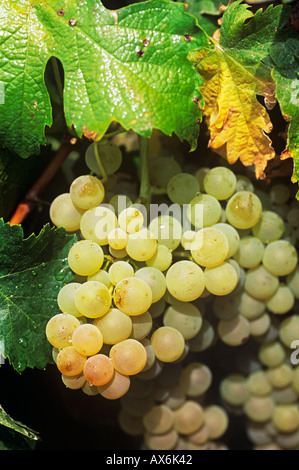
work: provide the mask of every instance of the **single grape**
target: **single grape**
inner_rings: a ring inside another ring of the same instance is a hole
[[[150,332],[152,328],[153,322],[151,314],[148,311],[140,315],[134,316],[133,315],[131,319],[132,323],[132,330],[130,336],[130,338],[134,339],[139,341],[145,338]]]
[[[198,397],[202,395],[210,388],[212,381],[212,373],[209,367],[199,362],[191,362],[186,366],[185,366],[182,372],[178,383],[180,388],[186,396],[191,397]]]
[[[250,295],[255,298],[259,300],[265,300],[272,296],[276,291],[279,285],[279,280],[277,276],[269,272],[263,265],[260,265],[247,271],[244,286],[245,291]]]
[[[160,361],[165,362],[172,362],[176,360],[183,354],[185,345],[185,341],[183,335],[179,331],[172,327],[167,326],[163,326],[156,329],[151,337],[151,342],[155,355]]]
[[[150,286],[152,293],[152,303],[156,302],[161,299],[164,295],[166,291],[166,279],[164,274],[159,270],[153,267],[147,267],[143,267],[139,269],[135,272],[135,276],[140,279],[144,281]]]
[[[145,261],[151,258],[155,254],[157,247],[157,241],[153,234],[149,230],[145,229],[142,229],[137,232],[129,234],[128,241],[126,246],[126,250],[129,256],[133,259],[137,261]]]
[[[76,376],[82,372],[86,361],[86,356],[82,355],[72,346],[68,346],[62,349],[61,349],[58,355],[56,364],[58,369],[63,375],[70,376]]]
[[[202,325],[202,316],[199,310],[195,305],[179,301],[173,305],[168,307],[165,312],[163,316],[163,322],[164,326],[170,326],[176,329],[181,332],[185,340],[192,338],[198,333]]]
[[[240,266],[244,268],[253,268],[259,265],[263,259],[264,251],[264,245],[262,241],[258,238],[250,236],[246,236],[248,237],[243,237],[240,241],[239,247],[238,251],[234,254],[233,258],[237,261]]]
[[[118,223],[120,228],[125,232],[129,234],[132,234],[142,229],[144,221],[144,217],[141,211],[137,208],[132,206],[125,209],[120,212],[118,216]]]
[[[295,298],[293,293],[291,289],[285,284],[281,283],[278,287],[276,291],[271,297],[267,299],[266,304],[267,309],[271,312],[275,314],[284,314],[289,312],[293,307],[295,303]]]
[[[100,317],[94,320],[94,324],[100,331],[103,337],[103,341],[105,344],[109,344],[113,345],[128,338],[132,331],[132,321],[130,317],[116,308],[111,308],[107,313]]]
[[[81,218],[84,212],[84,210],[77,207],[74,204],[69,193],[63,193],[56,197],[52,202],[50,206],[50,210],[49,214],[52,222],[56,227],[63,227],[69,232],[79,230]]]
[[[218,324],[218,329],[217,327],[218,334],[222,341],[230,346],[239,346],[245,343],[248,339],[250,335],[250,324],[246,318],[238,314],[236,317],[230,320],[221,320]]]
[[[243,407],[244,412],[247,417],[253,421],[258,423],[262,423],[267,421],[271,418],[275,408],[275,403],[271,396],[256,396],[252,395],[246,402]]]
[[[87,148],[85,155],[85,161],[88,168],[93,172],[100,176],[103,176],[96,157],[95,152],[95,145],[97,145],[100,160],[102,164],[107,175],[111,175],[115,173],[120,168],[122,161],[122,153],[119,147],[113,142],[106,140],[102,140],[99,142],[90,144]]]
[[[115,228],[110,231],[107,238],[109,246],[114,249],[116,250],[120,250],[124,249],[127,245],[128,240],[128,236],[126,232],[120,228],[118,227],[119,228]]]
[[[111,304],[111,296],[109,291],[107,287],[103,284],[99,282],[95,281],[85,281],[76,292],[75,297],[75,302],[76,306],[82,315],[88,318],[96,318],[101,316],[108,312],[110,308]]]
[[[284,276],[292,273],[295,269],[297,265],[298,261],[298,257],[297,252],[294,246],[286,240],[278,240],[268,244],[265,249],[263,259],[263,264],[267,270],[271,273],[276,276]]]
[[[209,433],[209,439],[217,439],[221,437],[225,433],[228,428],[229,421],[228,416],[226,412],[222,407],[215,405],[210,405],[204,409],[204,422],[208,429]]]
[[[167,194],[169,198],[172,202],[180,205],[187,204],[194,198],[199,191],[199,183],[196,177],[191,174],[187,173],[178,173],[170,178],[167,185]]]
[[[253,372],[249,375],[247,383],[248,383],[248,387],[249,393],[254,395],[261,396],[267,396],[271,394],[273,388],[266,371],[262,369]]]
[[[115,261],[109,268],[108,273],[110,281],[114,286],[123,279],[129,277],[134,276],[134,269],[130,263],[123,261]]]
[[[278,389],[282,389],[291,385],[293,376],[293,369],[290,365],[286,363],[283,363],[279,365],[280,366],[270,368],[268,369],[267,374],[269,380],[274,388]]]
[[[85,356],[91,356],[98,353],[102,347],[103,343],[103,338],[102,334],[98,328],[90,323],[86,323],[79,326],[74,332],[72,336],[72,344],[76,350],[81,354]]]
[[[283,362],[284,362],[286,358],[286,354],[284,346],[278,341],[273,341],[266,343],[262,344],[259,349],[258,354],[259,359],[262,364],[267,367],[275,367],[279,366]]]
[[[247,378],[240,374],[230,374],[221,381],[220,386],[220,395],[223,400],[230,405],[237,407],[242,406],[248,399],[250,395],[249,392]]]
[[[176,444],[178,441],[178,433],[173,429],[168,432],[160,435],[158,435],[149,433],[146,431],[144,435],[145,443],[148,449],[153,450],[169,450],[174,449]]]
[[[86,380],[84,376],[83,372],[80,373],[74,376],[70,376],[62,374],[61,373],[61,377],[62,381],[66,387],[71,389],[73,390],[77,390],[79,389],[85,384]]]
[[[118,227],[118,221],[113,210],[103,205],[96,206],[98,207],[87,210],[83,215],[81,219],[80,226],[81,233],[83,237],[87,240],[93,241],[102,246],[108,244],[108,236],[110,232],[114,229]]]
[[[93,242],[89,240],[80,240],[73,245],[70,249],[68,255],[68,261],[69,265],[73,272],[79,275],[84,276],[88,276],[96,273],[101,267],[103,263],[104,259],[104,254],[102,248],[98,244]]]
[[[214,197],[219,200],[225,200],[232,196],[235,191],[237,183],[237,179],[233,171],[227,168],[219,166],[213,168],[208,172],[204,178],[203,183],[204,189],[206,193]]]
[[[234,267],[230,263],[224,262],[223,263],[215,267],[208,268],[210,267],[205,268],[204,273],[204,277],[206,288],[209,292],[215,295],[226,295],[230,293],[234,290],[237,285],[238,281],[238,275]]]
[[[290,348],[292,344],[292,342],[299,339],[299,315],[295,314],[294,314],[285,319],[280,323],[279,330],[279,337],[284,346],[288,348]]]
[[[197,431],[201,427],[204,422],[204,412],[202,406],[196,402],[191,400],[187,400],[181,407],[174,411],[174,429],[181,434],[186,435],[192,434]]]
[[[122,374],[127,375],[134,375],[139,373],[143,369],[145,365],[147,360],[147,356],[146,351],[143,345],[138,341],[130,338],[113,345],[109,355],[115,370]]]
[[[214,197],[210,195],[206,194],[201,194],[194,197],[190,202],[187,207],[187,217],[190,222],[194,227],[199,228],[209,227],[219,222],[221,216],[222,210],[221,206],[218,200]]]
[[[102,269],[100,269],[100,270],[93,274],[89,276],[87,276],[87,281],[95,281],[99,282],[103,284],[109,289],[111,285],[111,282],[109,278],[108,272]]]
[[[70,282],[61,288],[58,294],[57,299],[58,306],[63,313],[65,313],[73,315],[76,317],[80,317],[81,315],[75,304],[75,294],[77,290],[81,285],[81,283],[75,282]]]
[[[70,187],[70,195],[72,200],[75,205],[81,209],[87,210],[97,206],[103,201],[105,195],[105,191],[104,187],[102,183],[97,177],[90,175],[81,175],[75,179],[72,183]]]
[[[243,191],[247,191],[254,192],[254,186],[250,179],[246,176],[244,175],[236,174],[237,181],[236,185],[236,189],[235,192]]]
[[[239,191],[232,196],[228,201],[226,208],[226,214],[228,222],[235,227],[239,229],[247,229],[252,227],[257,224],[262,214],[262,205],[259,198],[254,193],[247,191]]]
[[[51,345],[58,349],[67,347],[72,344],[72,336],[74,332],[80,325],[79,319],[70,314],[63,313],[54,315],[47,323],[46,328],[46,335],[47,339]]]
[[[161,215],[151,219],[148,228],[159,244],[166,246],[169,250],[173,251],[178,247],[180,243],[183,230],[181,223],[177,218],[169,215]]]
[[[160,270],[161,271],[165,271],[169,268],[172,263],[172,251],[166,246],[162,244],[158,243],[157,244],[156,250],[153,256],[145,261],[146,265]]]
[[[266,244],[281,238],[284,232],[285,227],[283,219],[278,214],[273,211],[264,211],[258,223],[252,228],[252,232],[255,237],[259,238],[262,242]]]
[[[166,433],[172,429],[174,421],[174,412],[170,408],[163,404],[161,405],[157,405],[153,407],[150,411],[143,416],[143,423],[144,427],[149,433],[158,435]]]
[[[85,362],[83,372],[87,382],[93,385],[97,386],[101,386],[107,384],[112,378],[114,373],[114,369],[113,364],[110,358],[103,354],[97,354],[88,358]]]
[[[171,177],[181,172],[181,165],[172,157],[168,157],[161,156],[157,157],[149,158],[149,174],[151,185],[162,188],[166,188],[169,181]]]
[[[269,329],[271,325],[271,318],[269,314],[264,312],[261,316],[255,319],[250,321],[250,335],[257,337],[259,337],[266,334]]]
[[[111,400],[115,400],[120,398],[125,395],[128,391],[130,387],[130,377],[125,375],[121,374],[115,370],[114,371],[113,376],[109,382],[103,385],[98,386],[98,390],[101,396],[107,399]]]
[[[299,428],[299,412],[297,404],[285,404],[281,405],[276,405],[273,412],[273,421],[278,430],[286,433],[293,432]]]
[[[221,231],[212,227],[206,227],[196,233],[195,239],[191,251],[192,256],[197,263],[202,266],[207,267],[214,267],[219,265],[227,258],[229,250],[229,243],[227,238],[225,234]]]
[[[140,315],[148,310],[152,302],[152,291],[149,285],[143,280],[135,276],[123,279],[115,286],[113,297],[114,301],[116,307],[123,312],[128,315]]]
[[[166,276],[166,282],[167,288],[170,293],[175,299],[187,302],[193,301],[199,297],[203,293],[205,286],[205,278],[202,269],[194,262],[186,260],[182,260],[174,263],[168,270]]]

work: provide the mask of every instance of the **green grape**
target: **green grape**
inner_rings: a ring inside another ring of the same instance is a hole
[[[269,195],[270,199],[272,203],[280,205],[285,204],[289,199],[291,195],[290,190],[288,186],[284,184],[279,183],[274,185],[270,188]]]
[[[283,362],[284,362],[286,358],[286,354],[285,349],[282,344],[278,341],[274,341],[262,344],[259,349],[258,354],[259,359],[262,364],[267,367],[275,367],[279,366]]]
[[[126,249],[118,250],[116,250],[109,246],[109,252],[112,257],[118,259],[123,259],[128,257],[128,255]]]
[[[133,375],[137,374],[142,371],[147,361],[147,354],[145,349],[141,342],[130,338],[113,345],[110,351],[109,355],[111,359],[114,369],[120,373],[126,375]]]
[[[153,319],[159,317],[165,310],[166,306],[166,302],[164,297],[159,300],[151,305],[148,311],[151,315]]]
[[[103,200],[105,195],[105,191],[104,187],[102,183],[97,177],[90,175],[81,175],[75,179],[72,183],[70,187],[70,195],[72,200],[75,205],[81,209],[87,210],[95,207],[99,205]]]
[[[132,234],[142,229],[144,221],[144,217],[142,213],[138,208],[131,206],[130,206],[120,212],[118,216],[118,223],[120,228],[125,232],[129,234]]]
[[[261,369],[253,372],[250,374],[247,381],[249,393],[254,395],[261,396],[267,396],[271,394],[272,390],[272,385],[267,374],[267,372]]]
[[[70,314],[64,313],[54,315],[47,323],[46,328],[46,335],[47,339],[51,345],[58,349],[67,347],[72,344],[72,336],[75,330],[80,326],[80,322],[77,318]]]
[[[128,241],[126,246],[126,250],[129,256],[136,261],[145,261],[151,258],[155,254],[157,247],[157,241],[153,234],[149,230],[145,229],[138,230],[138,232],[129,234]]]
[[[160,435],[151,434],[146,431],[144,435],[145,443],[149,450],[170,450],[174,449],[176,444],[178,440],[178,433],[173,429],[168,432]]]
[[[229,295],[222,297],[215,297],[212,304],[214,313],[216,317],[220,320],[230,320],[235,317],[239,314],[241,300],[239,295]]]
[[[152,302],[152,291],[149,285],[143,280],[135,276],[123,279],[115,286],[113,297],[114,301],[116,307],[123,312],[128,315],[140,315],[148,310]]]
[[[284,314],[289,312],[293,307],[295,303],[295,298],[293,293],[291,289],[286,285],[281,283],[274,294],[269,298],[267,299],[266,304],[267,309],[271,312],[275,314]]]
[[[107,384],[112,379],[114,372],[114,368],[111,359],[104,354],[97,354],[88,358],[85,362],[83,372],[87,382],[93,385],[97,386],[101,386]]]
[[[201,427],[204,422],[204,412],[202,406],[196,402],[192,400],[187,400],[182,406],[174,411],[174,429],[179,433],[185,435],[193,434],[195,432]]]
[[[218,266],[227,258],[229,249],[229,245],[228,240],[226,236],[223,232],[212,227],[206,227],[196,233],[195,239],[193,245],[197,248],[192,248],[191,251],[192,256],[197,263],[202,266],[207,267],[213,267]]]
[[[170,326],[176,329],[181,332],[185,340],[187,340],[195,336],[199,331],[202,325],[202,316],[199,310],[195,305],[179,301],[173,305],[169,306],[166,310],[163,317],[163,322],[164,326]]]
[[[167,326],[163,326],[156,329],[151,337],[151,344],[157,359],[163,362],[172,362],[176,360],[183,354],[185,346],[185,341],[183,335],[179,331],[172,327]]]
[[[218,295],[226,295],[230,293],[234,290],[237,285],[238,281],[238,275],[234,267],[229,263],[225,262],[217,266],[209,268],[205,268],[204,272],[204,276],[206,288],[211,294]]]
[[[254,192],[254,186],[250,179],[246,176],[244,175],[236,174],[237,181],[236,185],[236,189],[235,192],[243,191],[247,191]]]
[[[248,388],[247,378],[240,374],[230,374],[221,381],[219,389],[221,398],[227,403],[232,406],[237,407],[244,405],[250,396]]]
[[[150,411],[143,416],[143,424],[146,431],[150,433],[159,435],[164,434],[171,430],[173,426],[174,420],[174,412],[170,408],[163,404],[159,405],[155,405]]]
[[[69,193],[63,193],[56,197],[52,202],[50,206],[50,210],[49,215],[52,222],[56,227],[63,227],[69,232],[79,230],[81,218],[84,212],[84,210],[77,207],[74,204]]]
[[[280,323],[279,330],[279,337],[282,343],[288,348],[290,348],[293,341],[298,340],[299,336],[299,315],[295,314],[285,319]]]
[[[127,435],[136,437],[137,436],[142,436],[144,432],[144,428],[143,424],[142,419],[141,417],[136,417],[127,412],[123,409],[121,409],[118,415],[118,418],[120,427]]]
[[[290,209],[287,215],[287,220],[291,227],[296,228],[298,228],[299,226],[299,210],[297,207],[293,207],[295,208]]]
[[[87,281],[95,281],[100,282],[105,285],[109,289],[111,285],[110,279],[107,271],[100,269],[100,270],[96,272],[96,273],[89,276],[87,276]]]
[[[229,244],[229,248],[228,252],[227,257],[228,258],[232,257],[237,251],[239,247],[240,243],[240,236],[237,230],[232,226],[227,223],[218,223],[212,226],[212,228],[219,230],[224,233],[227,239]]]
[[[157,247],[155,252],[153,256],[145,261],[146,265],[160,270],[161,271],[165,271],[169,268],[172,263],[172,251],[166,246],[160,243],[157,243]]]
[[[63,375],[70,376],[76,376],[81,373],[82,373],[84,366],[86,362],[86,356],[82,355],[72,346],[67,346],[60,350],[58,354],[56,364],[58,369]]]
[[[108,245],[108,236],[110,232],[114,229],[118,227],[118,222],[116,217],[113,211],[103,205],[99,206],[86,211],[83,215],[81,219],[80,226],[81,233],[83,237],[87,240],[91,240],[95,242],[100,245]]]
[[[110,308],[111,302],[111,296],[109,291],[107,287],[103,284],[99,282],[95,281],[85,281],[76,292],[75,297],[75,304],[78,309],[82,315],[88,318],[96,318],[101,316],[108,312]]]
[[[132,265],[125,261],[115,261],[109,268],[108,273],[111,284],[115,286],[115,285],[123,279],[129,277],[134,276],[134,269]]]
[[[204,409],[204,422],[208,429],[209,433],[209,439],[217,439],[221,437],[226,431],[228,427],[229,421],[228,416],[226,412],[222,407],[215,405],[210,405]]]
[[[250,321],[250,335],[257,337],[261,336],[266,334],[270,327],[271,323],[271,319],[269,314],[264,312],[261,316]]]
[[[199,183],[200,187],[200,191],[203,192],[204,192],[204,188],[203,183],[205,176],[209,173],[210,169],[211,168],[206,167],[202,167],[196,171],[194,175],[197,179]]]
[[[271,273],[276,276],[284,276],[289,274],[294,271],[297,265],[298,259],[297,251],[293,245],[285,240],[278,240],[268,244],[265,249],[263,259],[263,264],[267,270]]]
[[[180,407],[185,401],[186,400],[186,396],[178,384],[174,384],[169,390],[169,394],[167,398],[164,402],[165,405],[173,410],[174,410]]]
[[[115,370],[114,371],[113,376],[109,382],[103,385],[98,386],[98,390],[101,396],[107,399],[111,400],[115,400],[120,398],[125,395],[128,391],[130,387],[130,377],[125,375],[121,374]]]
[[[247,271],[244,286],[245,291],[250,295],[255,298],[259,300],[266,300],[274,294],[277,289],[279,285],[279,281],[278,277],[269,272],[263,265],[260,265]]]
[[[278,433],[275,437],[275,441],[279,447],[280,446],[283,450],[297,450],[299,445],[299,429],[294,430],[296,431],[284,433],[286,432],[284,432]]]
[[[232,196],[235,191],[237,183],[237,179],[233,171],[227,168],[220,166],[213,168],[208,172],[204,178],[203,183],[205,192],[219,200],[225,200]]]
[[[72,315],[76,317],[80,317],[81,315],[75,304],[75,294],[77,290],[81,285],[81,283],[75,282],[70,282],[61,288],[58,294],[57,299],[58,306],[63,313],[66,313]]]
[[[174,203],[181,205],[188,204],[196,195],[199,191],[199,184],[197,178],[191,174],[187,173],[178,173],[170,178],[167,185],[167,194],[170,200]]]
[[[297,404],[281,404],[275,406],[272,419],[277,429],[282,432],[288,433],[293,432],[299,428],[299,412]]]
[[[202,395],[210,388],[212,381],[212,375],[211,371],[209,367],[199,362],[191,362],[186,366],[185,366],[182,372],[178,382],[179,386],[186,396],[191,397],[198,397]]]
[[[130,337],[139,341],[145,338],[150,332],[152,328],[153,322],[151,314],[148,311],[140,315],[134,316],[131,318],[132,322],[132,330],[130,336]]]
[[[224,343],[230,346],[238,346],[244,344],[248,339],[250,335],[250,324],[248,320],[244,317],[238,314],[236,317],[230,320],[223,320],[219,321],[217,330],[219,336]]]
[[[191,261],[183,260],[174,263],[168,270],[166,276],[166,283],[168,291],[175,299],[187,302],[193,301],[199,297],[203,293],[205,286],[205,277],[201,268],[195,263]]]
[[[271,396],[257,396],[251,395],[244,405],[243,408],[245,415],[250,419],[255,422],[260,423],[266,422],[271,419],[273,413],[275,408],[275,402]]]
[[[111,206],[117,216],[125,209],[126,209],[132,205],[133,203],[132,199],[127,195],[123,194],[115,194],[110,198],[109,202],[109,206]]]
[[[103,176],[96,157],[95,152],[95,145],[97,145],[100,160],[102,164],[107,175],[111,175],[115,173],[120,168],[122,161],[122,153],[119,147],[113,142],[105,140],[102,140],[96,144],[94,143],[90,144],[87,148],[85,155],[85,162],[88,168],[93,172],[100,176]]]
[[[135,273],[135,276],[140,279],[144,281],[150,286],[152,293],[152,302],[154,303],[161,299],[164,295],[166,291],[166,279],[164,274],[159,270],[153,267],[147,267],[149,266],[138,269]]]
[[[62,381],[66,387],[71,389],[73,390],[77,390],[79,389],[85,384],[86,380],[83,374],[83,372],[80,373],[74,376],[69,376],[62,374],[61,373],[61,377]]]
[[[228,222],[235,227],[239,229],[247,229],[252,227],[257,224],[262,214],[262,205],[260,199],[254,193],[247,191],[240,191],[234,194],[228,201],[226,208],[226,214]]]
[[[264,211],[258,223],[252,228],[252,232],[255,237],[260,239],[264,243],[269,243],[277,240],[281,238],[284,232],[285,227],[283,219],[276,213],[272,211]]]
[[[262,241],[258,238],[250,236],[246,236],[248,237],[243,237],[240,241],[239,248],[233,257],[238,263],[241,267],[246,268],[253,268],[259,265],[263,259],[264,251],[264,245]]]
[[[70,249],[68,255],[68,260],[69,266],[73,272],[81,276],[88,276],[96,273],[101,267],[103,263],[104,259],[104,254],[102,248],[97,244],[89,240],[80,240],[73,245]]]
[[[76,350],[81,354],[85,356],[91,356],[98,353],[101,349],[103,344],[103,338],[102,334],[98,328],[92,324],[87,323],[79,326],[74,332],[72,336],[72,344]]]
[[[195,352],[203,351],[207,349],[214,343],[215,339],[215,331],[212,325],[204,318],[202,324],[202,325],[199,331],[194,337],[189,340],[188,341],[190,351]]]
[[[94,324],[100,331],[103,337],[103,343],[112,345],[115,344],[128,338],[132,331],[132,321],[130,317],[116,308],[111,308],[106,314],[94,320]]]
[[[290,385],[291,385],[293,376],[293,369],[290,365],[286,363],[283,363],[276,367],[269,368],[267,372],[268,379],[269,379],[274,388],[282,389]]]
[[[288,275],[286,281],[288,286],[291,290],[296,299],[299,300],[299,268],[297,267],[292,273]]]
[[[190,222],[194,227],[199,228],[209,227],[219,222],[222,213],[222,209],[220,204],[218,200],[214,197],[210,195],[206,194],[199,194],[193,198],[190,202],[187,207],[187,217]]]
[[[240,299],[239,306],[239,314],[245,317],[249,320],[251,321],[261,316],[264,312],[266,307],[265,302],[257,299],[253,297],[244,290],[242,290],[239,295],[238,298]]]
[[[176,218],[169,215],[161,215],[153,218],[150,222],[148,226],[149,231],[153,234],[159,244],[166,246],[169,250],[173,251],[178,247],[180,243],[183,230],[180,221]]]
[[[181,173],[181,167],[179,163],[172,157],[166,157],[161,156],[157,157],[149,158],[149,174],[151,185],[157,187],[166,188],[170,178],[179,173]]]
[[[272,441],[272,437],[269,433],[266,423],[257,423],[253,421],[249,420],[248,421],[246,425],[246,433],[250,441],[255,445],[265,446],[271,443]]]
[[[128,236],[126,232],[120,228],[113,228],[109,233],[107,238],[109,246],[114,249],[116,250],[120,250],[125,249],[128,241]]]

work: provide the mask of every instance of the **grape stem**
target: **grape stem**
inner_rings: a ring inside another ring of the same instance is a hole
[[[186,251],[174,251],[173,254],[174,259],[175,257],[182,258],[186,258],[190,260],[191,261],[193,261],[193,259],[191,255],[192,254],[190,254]]]
[[[101,172],[102,176],[101,181],[104,185],[105,182],[107,182],[108,178],[107,174],[101,160],[98,149],[98,142],[96,141],[93,142],[94,147],[94,151],[97,163]]]
[[[151,198],[152,194],[152,190],[149,177],[148,158],[148,138],[143,137],[138,135],[139,140],[140,154],[140,161],[141,173],[140,175],[141,181],[140,185],[138,202],[144,205],[148,211]]]

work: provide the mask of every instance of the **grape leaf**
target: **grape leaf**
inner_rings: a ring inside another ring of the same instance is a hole
[[[266,63],[269,49],[274,42],[279,28],[285,23],[289,12],[281,5],[274,7],[270,5],[266,11],[258,10],[255,15],[250,11],[248,5],[241,4],[239,0],[230,5],[223,15],[219,42],[215,41],[214,46],[202,48],[189,54],[190,60],[194,61],[197,69],[205,81],[205,86],[201,88],[205,101],[205,111],[210,131],[210,146],[225,154],[229,163],[234,163],[239,158],[244,165],[248,166],[255,165],[256,177],[263,177],[267,162],[275,156],[275,152],[268,134],[272,129],[272,124],[265,108],[257,101],[257,95],[263,96],[270,102],[275,102],[275,83],[271,75],[271,69]]]
[[[188,0],[186,3],[188,4],[194,15],[195,13],[200,14],[204,14],[218,16],[220,15],[220,9],[221,5],[225,7],[228,3],[228,0],[222,0],[224,1],[218,0]]]
[[[22,423],[11,418],[5,411],[1,405],[0,406],[0,425],[2,425],[18,433],[19,433],[29,439],[34,440],[38,440],[38,434],[34,431]]]
[[[20,225],[11,226],[0,218],[0,343],[2,356],[6,357],[17,371],[21,372],[27,367],[44,368],[51,360],[51,348],[45,336],[45,327],[48,320],[59,311],[57,304],[57,295],[60,288],[73,278],[73,274],[67,264],[67,255],[70,247],[76,240],[75,235],[67,235],[64,229],[50,228],[49,224],[45,225],[37,237],[34,233],[23,240],[23,231]]]
[[[132,129],[142,136],[149,137],[154,127],[168,135],[176,133],[181,140],[187,140],[194,150],[199,131],[198,126],[201,114],[198,104],[203,102],[198,88],[203,82],[188,60],[187,55],[190,50],[208,44],[208,37],[198,26],[195,18],[185,12],[184,4],[171,2],[167,0],[151,0],[130,5],[116,11],[107,10],[98,0],[79,1],[57,0],[41,2],[37,0],[0,1],[0,80],[5,86],[5,104],[0,104],[0,142],[23,157],[39,152],[39,143],[45,143],[44,130],[46,125],[50,126],[52,122],[50,99],[44,82],[44,73],[47,62],[53,55],[61,61],[64,71],[64,108],[67,125],[74,126],[80,138],[83,134],[90,138],[101,139],[111,122],[117,121],[126,129]]]

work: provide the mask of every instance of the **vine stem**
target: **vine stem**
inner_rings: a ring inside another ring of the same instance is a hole
[[[95,157],[102,175],[101,181],[104,185],[105,182],[107,182],[108,178],[107,174],[101,160],[100,155],[98,149],[98,142],[96,141],[93,142]]]
[[[141,172],[140,176],[141,180],[139,194],[138,202],[142,204],[146,207],[147,213],[148,211],[151,200],[152,192],[149,175],[148,160],[148,138],[143,137],[138,135],[139,140],[140,154],[140,162]]]

